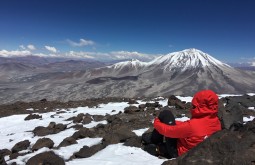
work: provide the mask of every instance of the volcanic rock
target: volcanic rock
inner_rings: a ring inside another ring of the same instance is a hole
[[[131,114],[129,113],[134,113],[140,111],[138,107],[134,106],[130,106],[125,108],[124,109],[124,113]]]
[[[72,137],[77,140],[80,139],[88,137],[90,137],[90,138],[95,136],[95,133],[89,129],[87,128],[81,128],[80,130],[74,133],[71,137]]]
[[[222,165],[237,164],[235,165],[244,164],[254,164],[255,162],[255,120],[249,122],[237,130],[239,131],[231,131],[226,129],[217,132],[205,140],[189,151],[185,154],[181,156],[176,159],[167,161],[162,164],[165,165],[185,164],[198,165],[211,164],[218,165]]]
[[[65,147],[73,144],[77,144],[77,140],[76,142],[75,138],[71,137],[69,137],[65,138],[59,145],[58,148],[63,147]]]
[[[23,120],[27,120],[38,119],[42,118],[42,116],[37,114],[30,114]]]
[[[59,124],[54,123],[56,122],[51,122],[48,126],[48,127],[39,126],[37,127],[32,131],[35,135],[40,136],[45,136],[51,134],[55,134],[60,132],[66,129],[67,126],[61,123]]]
[[[30,141],[29,140],[26,140],[19,142],[17,144],[16,143],[12,149],[11,148],[12,153],[16,153],[20,151],[24,150],[28,148],[30,144]]]
[[[51,148],[54,146],[54,143],[51,139],[47,138],[40,138],[42,139],[38,139],[34,145],[33,144],[32,150],[35,151],[40,149],[44,147]]]
[[[82,148],[76,153],[73,155],[77,158],[85,158],[89,157],[93,155],[97,152],[103,149],[104,147],[105,149],[105,146],[101,144],[97,144],[99,145],[95,145],[90,147],[86,146],[82,146],[84,147]]]
[[[51,152],[46,152],[38,154],[32,157],[27,161],[26,165],[65,165],[65,164],[64,160],[54,153],[55,152],[49,151]]]

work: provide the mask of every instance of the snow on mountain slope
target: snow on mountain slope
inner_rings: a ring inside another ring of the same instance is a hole
[[[214,58],[208,54],[196,49],[192,48],[190,49],[186,49],[182,51],[176,52],[175,52],[162,56],[159,57],[150,62],[149,61],[149,65],[156,65],[163,66],[164,69],[180,68],[181,68],[184,70],[190,68],[206,67],[215,65],[218,66],[230,67],[229,65],[225,64]]]
[[[136,59],[133,59],[129,61],[120,62],[107,67],[108,68],[120,69],[124,67],[128,66],[136,68],[139,67],[143,67],[149,64],[145,62],[142,62]]]
[[[121,62],[103,68],[97,69],[97,71],[101,70],[101,73],[107,73],[110,75],[114,75],[116,76],[132,74],[133,75],[137,75],[141,73],[161,69],[165,71],[171,71],[173,70],[184,71],[188,69],[202,68],[207,67],[215,67],[219,68],[232,69],[232,67],[226,64],[219,61],[208,54],[201,51],[197,49],[192,48],[190,49],[186,49],[182,51],[170,53],[166,55],[162,56],[156,58],[150,62],[142,62],[138,60],[134,60]]]

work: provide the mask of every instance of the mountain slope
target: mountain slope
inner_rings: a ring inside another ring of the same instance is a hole
[[[131,61],[118,63],[111,66],[97,69],[93,71],[88,75],[91,79],[101,77],[114,77],[137,76],[136,82],[134,81],[121,82],[122,86],[118,85],[120,81],[106,81],[100,83],[106,83],[108,88],[111,87],[114,92],[108,92],[110,96],[113,93],[122,93],[126,96],[122,91],[124,87],[128,92],[127,96],[147,96],[160,95],[179,94],[192,95],[197,91],[203,89],[210,89],[214,90],[218,93],[239,93],[254,92],[255,83],[254,82],[255,78],[254,74],[236,69],[219,61],[208,54],[196,49],[187,49],[182,51],[172,53],[159,57],[148,63],[137,61]],[[117,88],[122,88],[121,91]]]
[[[255,76],[254,72],[243,71],[232,67],[219,61],[208,54],[196,49],[188,49],[181,51],[168,54],[157,58],[150,62],[143,62],[136,60],[127,61],[118,63],[108,66],[85,71],[61,72],[61,74],[54,74],[47,76],[35,75],[34,78],[27,77],[24,83],[20,82],[4,84],[0,89],[1,102],[13,102],[19,100],[29,101],[32,100],[39,100],[45,98],[49,100],[58,100],[62,101],[77,100],[88,98],[111,97],[139,97],[144,96],[148,97],[176,95],[187,95],[191,96],[198,91],[202,89],[210,89],[220,94],[224,93],[235,94],[255,93]]]

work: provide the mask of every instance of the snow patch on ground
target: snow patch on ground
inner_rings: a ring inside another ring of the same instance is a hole
[[[111,165],[156,165],[161,164],[166,160],[164,159],[159,159],[156,157],[151,155],[139,148],[133,147],[124,146],[123,144],[113,144],[115,145],[110,145],[105,148],[105,149],[98,152],[94,155],[89,158],[79,159],[77,159],[67,162],[66,165],[79,165],[90,164]]]

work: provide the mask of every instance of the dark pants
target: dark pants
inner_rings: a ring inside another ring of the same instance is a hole
[[[167,158],[174,158],[178,156],[177,145],[177,140],[178,139],[165,137],[159,133],[156,129],[154,129],[151,136],[151,141],[152,143],[157,145],[159,148],[160,155],[164,156]],[[175,120],[174,116],[170,110],[163,110],[159,115],[158,117],[161,122],[170,125],[175,125]]]

